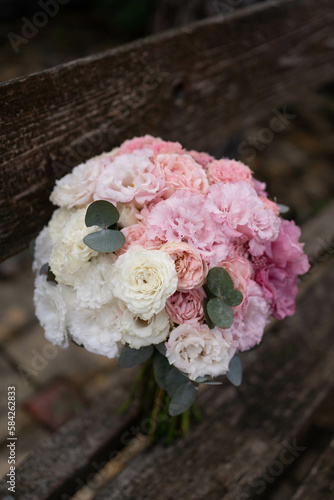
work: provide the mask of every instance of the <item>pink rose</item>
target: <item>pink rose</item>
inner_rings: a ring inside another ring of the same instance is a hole
[[[165,153],[182,153],[182,147],[180,143],[176,142],[171,142],[165,141],[160,138],[156,138],[150,135],[146,135],[142,137],[135,137],[132,139],[124,142],[119,149],[118,154],[131,154],[133,151],[145,148],[149,148],[154,154]]]
[[[167,299],[166,306],[166,310],[174,323],[181,324],[199,324],[203,323],[204,316],[203,305],[203,301],[205,294],[202,288],[181,292],[177,291],[170,297]]]
[[[235,160],[225,159],[216,160],[211,163],[208,168],[208,177],[210,184],[221,182],[231,182],[244,181],[252,183],[252,174],[251,170],[247,166],[240,162]]]
[[[189,155],[169,154],[159,154],[157,157],[157,161],[158,165],[164,173],[167,189],[164,195],[165,199],[178,189],[184,189],[193,192],[197,192],[205,194],[208,190],[208,181],[205,172],[200,165],[195,162]]]
[[[190,245],[184,242],[171,242],[163,245],[161,249],[169,255],[174,261],[176,270],[178,277],[178,281],[177,290],[189,290],[201,286],[204,282],[208,271],[206,263],[202,259],[198,252]]]
[[[114,204],[119,203],[128,203],[134,201],[141,205],[161,196],[164,190],[165,186],[164,176],[161,170],[151,158],[153,154],[151,150],[147,149],[141,149],[128,154],[119,155],[115,156],[112,162],[106,165],[96,181],[95,200],[102,199],[109,201]]]

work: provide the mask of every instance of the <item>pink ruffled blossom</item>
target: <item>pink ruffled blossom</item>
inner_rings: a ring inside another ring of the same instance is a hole
[[[205,295],[203,288],[199,288],[182,292],[177,290],[172,296],[167,299],[166,306],[166,310],[174,323],[181,324],[190,324],[194,325],[198,324],[202,324],[204,319],[203,302]]]
[[[279,216],[280,210],[278,205],[273,201],[265,197],[260,196],[259,198],[267,208],[271,209],[275,214],[277,216]]]
[[[116,255],[119,256],[127,252],[131,246],[136,245],[142,246],[143,248],[155,250],[159,249],[163,244],[163,242],[157,238],[150,239],[147,237],[145,224],[141,223],[138,223],[133,225],[125,227],[121,231],[125,237],[125,242],[123,246],[116,252]]]
[[[198,164],[188,155],[170,154],[159,154],[157,157],[157,163],[163,172],[167,188],[163,197],[167,198],[177,190],[182,189],[205,194],[208,190],[209,184],[205,172],[202,167]]]
[[[148,149],[134,150],[131,154],[124,154],[115,156],[112,162],[106,166],[96,181],[95,200],[104,199],[114,204],[119,203],[128,203],[134,201],[141,205],[161,196],[165,187],[164,174],[156,163],[151,161],[152,151]]]
[[[215,158],[210,155],[207,153],[203,152],[199,152],[192,150],[190,151],[185,152],[190,156],[199,164],[206,170],[211,162],[215,161]]]
[[[168,153],[170,154],[175,153],[182,154],[182,148],[181,144],[177,142],[173,142],[165,141],[160,138],[157,138],[150,135],[146,135],[142,137],[134,137],[133,139],[125,141],[118,150],[118,154],[130,154],[137,150],[145,148],[149,148],[155,155],[162,153]]]
[[[221,182],[227,183],[232,182],[244,181],[252,183],[252,172],[249,167],[238,161],[229,159],[223,159],[214,161],[209,165],[207,174],[208,178],[210,184]]]
[[[174,261],[176,270],[178,277],[178,282],[177,289],[180,291],[188,290],[202,286],[205,280],[208,270],[206,263],[202,259],[198,252],[190,245],[184,242],[170,242],[163,245],[161,249],[169,255]]]

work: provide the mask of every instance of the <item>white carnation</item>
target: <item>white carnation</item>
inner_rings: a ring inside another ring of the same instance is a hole
[[[52,241],[49,229],[46,225],[37,237],[35,241],[34,251],[34,255],[33,270],[38,272],[44,264],[48,263],[52,248]]]
[[[90,248],[83,242],[83,238],[88,234],[99,230],[98,226],[86,227],[85,222],[86,209],[81,209],[68,212],[68,217],[64,226],[61,238],[54,246],[51,252],[49,262],[50,267],[56,278],[57,282],[69,285],[74,285],[75,279],[75,273],[79,271],[92,257],[99,253]]]
[[[122,339],[130,345],[130,347],[138,349],[144,346],[147,346],[153,344],[158,344],[166,339],[168,335],[170,327],[170,322],[168,314],[164,310],[157,314],[152,316],[149,320],[145,321],[135,316],[128,310],[126,310],[123,315]]]
[[[236,344],[233,340],[232,335],[216,327],[211,331],[207,325],[195,325],[183,324],[174,329],[171,333],[166,346],[167,350],[166,353],[169,363],[188,375],[191,380],[195,380],[198,376],[204,376],[208,375],[213,377],[224,374],[228,371],[229,363],[236,350]]]
[[[68,327],[73,340],[80,345],[82,345],[89,351],[98,354],[104,355],[110,358],[114,358],[119,356],[119,352],[122,345],[121,339],[122,319],[124,305],[118,301],[115,300],[107,305],[103,306],[99,309],[87,309],[77,308],[69,313],[68,320]]]
[[[50,200],[53,204],[69,209],[73,207],[82,208],[93,202],[93,197],[95,189],[96,180],[105,165],[109,163],[111,158],[114,156],[118,149],[116,148],[109,153],[105,153],[90,159],[86,162],[75,167],[72,172],[66,175],[61,179],[56,181],[56,185],[51,193]]]
[[[67,315],[68,311],[73,309],[76,305],[75,300],[75,294],[73,289],[64,285],[55,285],[54,283],[48,282],[45,275],[37,275],[35,282],[34,300],[36,311],[36,315],[45,331],[45,336],[48,341],[55,345],[59,345],[66,348],[69,345],[67,329]]]
[[[53,246],[61,240],[65,228],[72,216],[75,211],[73,210],[70,211],[64,208],[60,208],[55,210],[50,220],[48,225],[50,236],[52,240]]]
[[[130,248],[127,252],[119,257],[113,266],[113,280],[114,296],[124,301],[130,311],[135,315],[145,320],[149,319],[155,314],[159,313],[165,306],[167,298],[176,291],[178,279],[173,259],[164,252],[159,250],[146,250],[139,246],[135,245]]]
[[[117,209],[120,215],[118,222],[118,225],[122,228],[130,226],[138,223],[138,218],[137,220],[136,214],[140,213],[138,209],[135,207],[134,203],[117,203]]]
[[[112,274],[112,268],[113,264],[116,260],[115,254],[110,253],[108,254],[101,254],[92,258],[93,259],[82,267],[80,272],[73,275],[74,280],[73,285],[76,292],[80,307],[94,308],[98,308],[111,301],[113,297]]]

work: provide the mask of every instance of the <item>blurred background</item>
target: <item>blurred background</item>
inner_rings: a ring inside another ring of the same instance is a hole
[[[109,387],[117,369],[117,363],[90,353],[74,345],[63,351],[47,343],[34,315],[33,296],[33,277],[29,252],[25,251],[0,265],[0,444],[7,436],[7,387],[15,384],[17,388],[17,432],[19,436],[18,463],[67,420],[91,405],[101,392]],[[253,4],[255,0],[108,0],[0,0],[0,53],[1,67],[0,80],[4,81],[43,70],[79,58],[91,55],[154,33],[186,24],[209,16],[224,15],[246,5]],[[274,193],[278,201],[291,207],[289,216],[302,225],[311,217],[320,211],[334,198],[334,142],[333,138],[334,120],[334,81],[310,94],[302,104],[288,103],[282,108],[268,109],[264,118],[250,128],[241,128],[231,137],[222,137],[220,150],[210,153],[234,157],[249,165],[258,179],[267,182],[269,193]],[[285,117],[283,131],[273,133],[270,127],[270,120],[279,113]],[[46,24],[35,33],[32,22],[37,20],[42,25],[45,16],[36,17],[36,13],[44,12],[50,9]],[[7,472],[7,449],[0,453],[0,476]],[[22,41],[23,30],[31,37]]]

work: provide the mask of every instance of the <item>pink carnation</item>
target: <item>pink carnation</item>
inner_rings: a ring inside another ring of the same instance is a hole
[[[118,154],[130,154],[136,150],[145,148],[149,148],[155,155],[162,153],[175,153],[182,154],[182,147],[180,143],[176,142],[171,142],[165,141],[160,138],[156,138],[150,135],[146,135],[142,137],[134,137],[133,139],[125,141],[118,150]]]
[[[184,242],[171,242],[163,245],[161,249],[169,255],[174,261],[176,271],[178,275],[178,282],[177,289],[182,291],[185,290],[189,290],[201,286],[204,282],[208,271],[206,263],[202,259],[201,257],[192,246]]]
[[[247,289],[246,299],[242,308],[237,311],[231,328],[227,330],[229,332],[233,335],[233,339],[238,343],[238,350],[243,351],[247,350],[260,343],[263,335],[265,326],[269,320],[270,309],[267,301],[259,285],[250,279]]]
[[[115,204],[119,202],[123,203],[127,203],[134,200],[140,205],[150,201],[161,196],[165,187],[164,175],[160,168],[151,159],[153,154],[151,150],[146,149],[136,150],[132,153],[115,156],[112,162],[106,165],[96,182],[95,200],[103,199]]]
[[[178,189],[184,189],[192,192],[207,193],[209,185],[205,172],[200,165],[198,165],[189,155],[169,154],[159,154],[157,157],[157,162],[164,174],[167,189],[164,195],[165,198],[169,196]]]
[[[263,197],[267,197],[268,195],[267,191],[266,190],[266,183],[258,180],[253,177],[252,180],[252,184],[258,195],[258,196]]]
[[[221,182],[231,182],[244,181],[252,183],[252,173],[249,167],[240,162],[235,160],[224,159],[214,161],[209,165],[208,170],[208,177],[210,184]]]
[[[163,243],[158,238],[149,239],[146,234],[146,226],[142,223],[138,223],[133,225],[125,227],[121,231],[124,235],[126,240],[124,244],[116,253],[117,257],[127,252],[131,246],[135,245],[139,245],[145,248],[150,249],[160,249]]]
[[[214,161],[216,159],[207,153],[203,152],[199,152],[192,150],[190,151],[185,152],[190,156],[199,164],[205,169],[207,169],[210,163]]]
[[[277,216],[279,216],[280,210],[278,205],[274,202],[266,197],[264,197],[260,196],[259,198],[267,208],[271,209],[275,214]]]
[[[182,292],[177,290],[171,297],[167,298],[166,306],[166,310],[174,323],[181,324],[190,324],[194,325],[203,323],[204,316],[203,305],[203,301],[205,294],[202,288]]]

